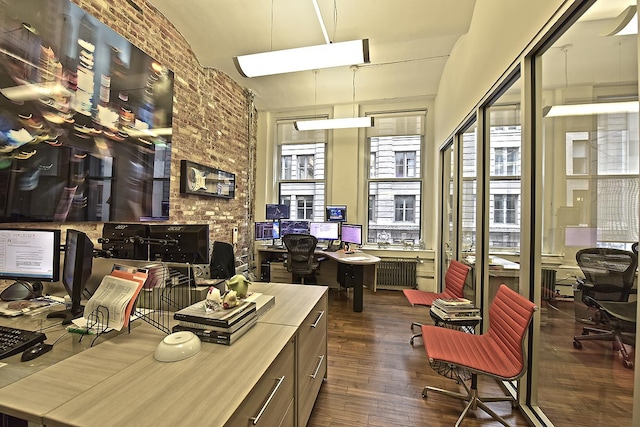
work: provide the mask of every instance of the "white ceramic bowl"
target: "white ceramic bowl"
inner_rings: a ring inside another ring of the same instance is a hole
[[[186,359],[198,353],[201,347],[201,341],[195,334],[189,331],[180,331],[167,335],[158,345],[154,354],[156,360],[163,362],[172,362]]]

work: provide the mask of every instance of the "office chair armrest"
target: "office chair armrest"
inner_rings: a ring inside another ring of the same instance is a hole
[[[594,288],[594,284],[586,281],[586,280],[582,278],[578,278],[576,279],[577,283],[577,288],[579,289],[590,290]]]
[[[602,308],[601,304],[598,301],[591,297],[587,295],[583,295],[582,300],[584,304],[590,307],[601,308]]]

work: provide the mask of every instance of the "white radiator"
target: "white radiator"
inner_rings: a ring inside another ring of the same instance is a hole
[[[383,259],[378,263],[377,274],[377,289],[392,289],[417,288],[417,259]]]

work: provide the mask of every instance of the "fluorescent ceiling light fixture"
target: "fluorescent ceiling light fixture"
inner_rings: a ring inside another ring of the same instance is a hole
[[[316,130],[341,129],[352,128],[357,128],[372,127],[374,123],[373,117],[356,117],[354,118],[343,118],[333,119],[313,120],[295,121],[294,124],[295,129],[299,131]]]
[[[623,102],[595,103],[585,104],[557,105],[544,107],[543,112],[543,117],[552,117],[575,116],[601,114],[628,113],[639,113],[639,101],[625,101]]]
[[[234,62],[240,74],[245,77],[253,77],[286,73],[342,66],[370,63],[368,39],[356,40],[282,50],[234,57]]]
[[[638,34],[637,10],[637,6],[629,6],[616,17],[612,25],[609,30],[605,32],[605,36]]]

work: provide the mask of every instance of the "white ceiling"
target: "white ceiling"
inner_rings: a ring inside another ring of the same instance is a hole
[[[330,40],[335,42],[369,38],[371,63],[360,66],[356,74],[348,66],[320,70],[317,75],[310,71],[252,78],[242,77],[235,68],[233,56],[321,44],[325,41],[311,0],[148,0],[173,23],[189,43],[202,66],[222,70],[241,85],[250,89],[256,94],[256,107],[261,110],[279,111],[326,105],[351,104],[354,98],[357,103],[382,100],[408,100],[436,95],[442,70],[457,40],[468,31],[476,0],[317,0]],[[610,20],[630,4],[635,4],[634,0],[599,0],[581,20],[594,21]],[[580,49],[574,48],[570,55],[572,64],[580,64]],[[590,42],[585,39],[587,61]]]
[[[233,62],[233,56],[298,47],[323,44],[325,40],[311,0],[149,0],[152,4],[172,22],[190,44],[201,65],[222,70],[241,85],[252,89],[256,96],[256,106],[262,110],[283,110],[316,105],[351,104],[354,97],[354,75],[349,66],[320,70],[316,76],[310,71],[263,77],[245,78],[238,73]],[[355,76],[355,102],[385,99],[409,99],[421,96],[435,96],[443,68],[452,48],[459,37],[467,32],[476,0],[317,0],[330,40],[336,42],[369,38],[371,63],[360,66]]]

